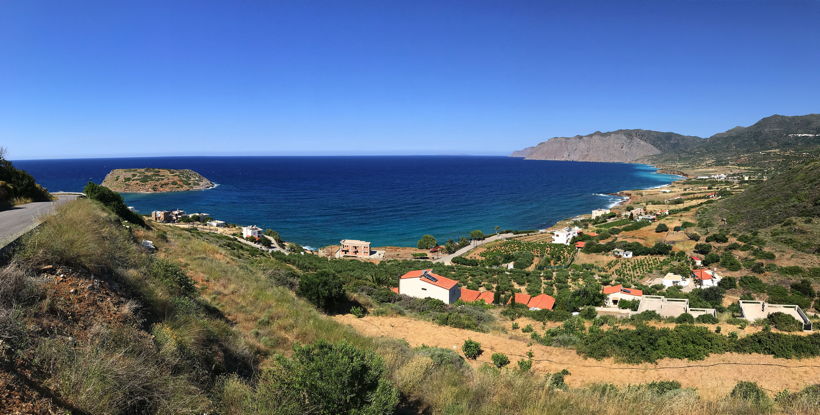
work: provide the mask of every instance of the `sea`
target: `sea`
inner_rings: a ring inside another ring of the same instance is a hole
[[[210,190],[154,194],[122,194],[127,204],[146,214],[154,210],[182,209],[188,212],[206,213],[214,218],[241,225],[254,225],[278,231],[284,239],[314,248],[338,243],[342,239],[370,240],[374,246],[414,246],[422,235],[431,234],[442,242],[464,236],[477,229],[490,234],[498,228],[517,230],[546,228],[561,220],[618,203],[620,198],[610,194],[623,190],[664,186],[680,177],[658,173],[654,167],[640,164],[526,160],[499,156],[338,156],[333,157],[183,157],[31,160],[15,161],[14,165],[29,172],[50,191],[81,191],[87,182],[100,183],[110,169],[151,167],[195,170],[218,185]]]

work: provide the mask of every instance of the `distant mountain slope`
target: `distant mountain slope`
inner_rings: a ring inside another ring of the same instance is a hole
[[[781,222],[788,218],[797,217],[820,217],[820,159],[809,163],[792,167],[758,184],[751,186],[743,192],[720,201],[708,209],[709,214],[720,220],[725,219],[729,226],[747,230],[754,230],[770,226]]]
[[[608,162],[632,162],[646,157],[668,152],[682,151],[701,144],[702,139],[696,137],[679,135],[674,133],[635,129],[629,130],[619,130],[607,133],[597,132],[585,136],[565,137],[555,137],[534,146],[513,153],[512,157],[523,157],[528,159],[551,160],[562,160]]]
[[[795,154],[801,152],[820,153],[820,113],[801,116],[787,116],[775,115],[767,117],[748,127],[736,127],[706,139],[673,133],[644,130],[619,130],[605,133],[597,132],[584,136],[552,138],[537,145],[512,153],[512,157],[523,157],[528,159],[621,162],[649,161],[660,163],[673,161],[678,162],[689,162],[696,160],[701,164],[740,163],[753,164],[761,160],[770,160],[775,158],[793,160]],[[761,156],[760,152],[773,152]]]

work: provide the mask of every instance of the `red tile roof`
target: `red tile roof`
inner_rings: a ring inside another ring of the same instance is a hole
[[[578,248],[584,248],[586,244],[587,243],[583,241],[579,241],[575,243],[575,247]]]
[[[696,261],[701,261],[701,258],[699,258],[695,256],[691,256],[690,258]]]
[[[596,237],[599,235],[595,232],[583,232],[587,235],[592,237]]]
[[[507,304],[509,304],[514,300],[516,304],[520,304],[527,305],[531,299],[531,296],[527,294],[523,293],[515,293],[513,298],[512,296],[508,301]]]
[[[642,296],[642,290],[631,288],[624,288],[620,283],[619,285],[603,287],[603,294],[608,295],[616,293],[622,293],[635,296]]]
[[[462,288],[461,291],[460,299],[465,302],[472,302],[476,301],[480,294],[481,294],[480,291],[468,289],[466,288]]]
[[[555,298],[549,295],[545,294],[540,294],[531,298],[531,299],[527,305],[531,308],[535,308],[545,310],[552,310],[555,303]]]
[[[390,290],[395,293],[398,294],[399,294],[399,287],[391,287]]]
[[[482,300],[487,304],[492,304],[494,299],[494,292],[488,291],[484,291],[486,292],[482,292],[476,300],[477,301],[482,301]]]
[[[702,280],[711,280],[713,277],[708,269],[696,269],[698,270],[693,270],[692,273],[694,275],[695,279]]]
[[[435,286],[449,290],[458,284],[458,282],[454,280],[432,273],[432,270],[428,269],[426,270],[416,270],[408,272],[400,277],[402,279],[415,278],[419,278],[423,281]],[[429,276],[434,277],[436,281],[426,278],[421,278],[426,272]]]

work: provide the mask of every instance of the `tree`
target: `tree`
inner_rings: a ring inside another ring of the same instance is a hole
[[[491,357],[493,363],[497,368],[501,368],[509,364],[510,362],[509,358],[504,354],[502,353],[494,353]]]
[[[333,311],[346,301],[346,298],[342,282],[338,276],[328,271],[321,271],[317,272],[304,274],[301,278],[299,285],[298,294],[312,303],[319,308],[328,311]]]
[[[695,322],[695,318],[690,314],[688,313],[684,313],[675,318],[675,322],[679,324],[691,324]]]
[[[464,341],[462,348],[462,351],[468,359],[475,359],[482,354],[483,351],[479,342],[474,341],[470,339]]]
[[[791,289],[798,292],[803,295],[807,297],[811,298],[815,296],[815,290],[813,289],[811,281],[807,279],[803,279],[798,282],[791,284]]]
[[[754,404],[761,405],[768,403],[769,399],[765,392],[754,382],[741,381],[737,383],[731,392],[730,397],[740,400],[749,402]]]
[[[728,251],[723,253],[723,254],[720,258],[720,262],[721,266],[722,266],[730,271],[739,271],[742,267],[741,263],[738,260],[731,252]]]
[[[663,223],[661,223],[657,225],[655,229],[655,232],[659,233],[663,232],[667,232],[669,229],[667,225]]]
[[[776,312],[768,315],[767,320],[777,329],[783,331],[789,332],[800,331],[803,327],[801,323],[790,315],[780,312]]]
[[[416,246],[420,249],[429,249],[433,248],[437,246],[437,242],[436,238],[431,235],[427,234],[426,234],[421,237]]]
[[[474,240],[481,240],[485,238],[485,234],[480,230],[475,230],[470,233],[470,238]]]
[[[727,290],[736,288],[736,279],[733,277],[723,277],[718,283],[719,287]]]
[[[697,244],[696,244],[694,249],[695,251],[696,252],[704,255],[708,254],[712,251],[712,247],[710,244],[706,243],[699,243]]]
[[[721,257],[718,254],[714,253],[708,253],[702,261],[703,265],[707,266],[716,263],[720,262]]]
[[[346,342],[335,344],[319,341],[305,346],[295,346],[292,358],[277,356],[274,366],[263,373],[255,400],[261,409],[258,413],[303,413],[306,408],[310,408],[310,413],[323,415],[342,414],[362,414],[385,415],[394,413],[399,400],[398,392],[388,379],[388,372],[381,358],[370,352],[363,351]]]

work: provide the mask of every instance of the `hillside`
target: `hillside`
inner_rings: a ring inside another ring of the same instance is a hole
[[[2,149],[0,149],[0,210],[5,209],[16,204],[50,200],[50,196],[47,190],[40,186],[31,175],[22,170],[15,168],[11,162],[5,159]]]
[[[271,255],[221,235],[160,225],[155,229],[124,228],[115,217],[90,200],[79,200],[63,206],[35,232],[25,239],[11,263],[0,269],[0,413],[161,414],[410,414],[578,413],[684,414],[767,413],[773,404],[736,399],[702,399],[697,391],[669,381],[678,372],[672,367],[658,371],[654,365],[629,366],[609,360],[580,359],[571,348],[536,346],[533,370],[512,366],[499,369],[486,363],[495,351],[511,353],[507,346],[489,349],[491,339],[511,343],[515,333],[464,333],[485,342],[486,351],[479,361],[466,360],[452,347],[413,346],[377,329],[371,338],[327,315],[317,298],[342,290],[363,308],[455,313],[466,319],[488,312],[485,308],[465,306],[444,308],[434,302],[394,297],[387,288],[395,277],[419,262],[391,262],[381,265],[356,261],[327,260],[309,255]],[[676,358],[658,364],[684,368],[683,376],[714,376],[713,361],[718,369],[757,378],[785,365],[815,365],[816,358],[774,361],[774,357],[747,353],[748,368],[712,360],[702,369]],[[817,394],[801,380],[787,383],[792,393],[776,403],[775,411],[803,414]],[[600,373],[618,381],[602,388],[587,377]],[[509,356],[526,364],[527,339],[520,341],[521,352]],[[154,240],[158,251],[150,253],[139,246],[140,239]],[[621,365],[626,375],[593,368]],[[360,320],[347,313],[344,318],[365,325],[376,313]],[[640,384],[631,374],[640,372],[649,383]],[[809,378],[813,372],[801,368],[802,378]],[[537,368],[551,361],[549,373]],[[445,326],[458,327],[454,319]],[[702,327],[698,336],[710,334]]]
[[[173,169],[142,168],[138,169],[116,169],[109,172],[104,179],[101,185],[117,192],[134,193],[151,193],[202,190],[211,188],[215,185],[202,175],[192,170],[186,169],[177,170]]]
[[[741,232],[766,230],[765,234],[776,240],[801,251],[815,254],[820,252],[820,224],[817,220],[820,215],[820,159],[811,162],[791,167],[771,177],[767,180],[753,185],[740,193],[722,200],[702,212],[701,216],[720,226]]]
[[[736,164],[750,166],[776,168],[786,165],[795,164],[817,156],[820,152],[820,113],[801,116],[787,116],[775,115],[764,118],[749,127],[736,127],[704,139],[672,133],[643,130],[620,130],[604,133],[598,132],[584,136],[552,138],[537,145],[512,153],[513,157],[541,160],[560,160],[614,162],[648,162],[667,165],[678,162],[682,165],[719,165]]]
[[[565,137],[555,137],[529,148],[514,152],[511,156],[539,160],[560,160],[606,162],[633,162],[646,157],[667,152],[682,151],[693,147],[699,144],[701,139],[696,137],[679,135],[674,133],[645,130],[619,130],[605,133],[597,132],[585,136]]]

